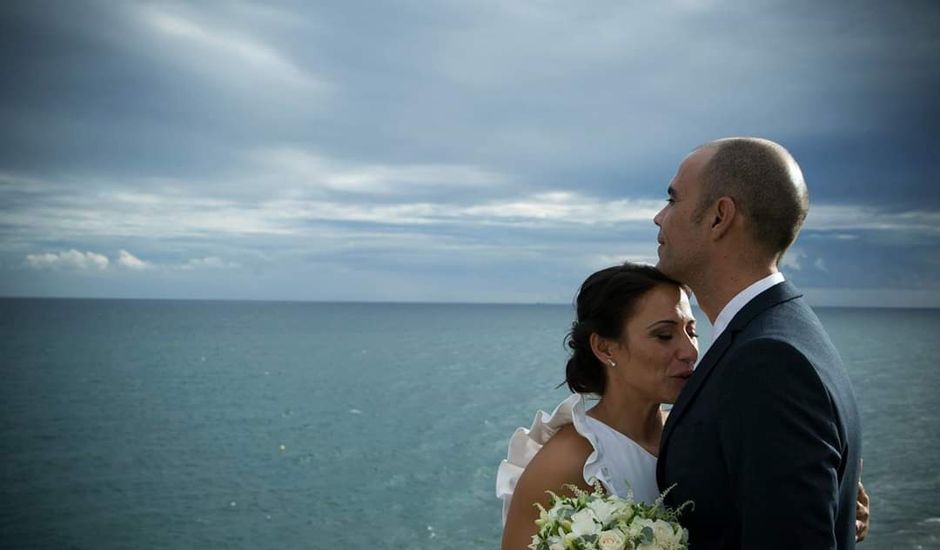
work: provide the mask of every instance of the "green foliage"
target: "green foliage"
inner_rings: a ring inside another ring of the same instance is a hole
[[[559,547],[568,550],[591,549],[617,547],[634,548],[642,544],[650,545],[669,550],[687,550],[688,532],[679,524],[680,511],[693,504],[689,501],[674,510],[664,504],[665,491],[653,504],[636,502],[629,488],[627,499],[606,494],[600,483],[595,478],[592,482],[593,491],[589,492],[572,485],[565,486],[572,496],[561,496],[549,491],[551,505],[548,510],[539,505],[538,532],[529,548],[533,550],[552,550]]]

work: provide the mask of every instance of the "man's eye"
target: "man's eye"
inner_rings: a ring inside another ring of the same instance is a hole
[[[689,331],[689,336],[693,338],[698,338],[699,336],[698,332],[692,331],[690,333]]]

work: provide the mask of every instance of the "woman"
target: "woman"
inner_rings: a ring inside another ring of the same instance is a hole
[[[537,504],[549,507],[549,490],[559,492],[568,483],[590,491],[588,480],[596,478],[608,493],[623,497],[631,490],[638,501],[651,502],[659,496],[655,473],[656,462],[665,414],[660,411],[660,403],[673,403],[691,375],[698,355],[697,337],[687,289],[652,267],[627,263],[593,273],[582,285],[576,301],[577,317],[566,340],[572,354],[566,366],[566,383],[575,394],[560,404],[550,416],[540,412],[530,430],[518,429],[510,441],[509,458],[501,463],[497,476],[497,493],[504,501],[503,550],[527,549],[536,530]],[[867,507],[859,507],[859,533],[864,536],[868,529]],[[592,394],[601,397],[593,407],[585,411],[584,394]],[[867,505],[868,497],[860,488],[859,499]]]
[[[538,418],[531,432],[517,431],[510,443],[510,458],[500,466],[497,483],[502,490],[506,516],[502,549],[525,549],[531,541],[538,515],[535,503],[548,507],[547,490],[559,491],[566,483],[590,490],[587,480],[595,477],[611,495],[626,496],[629,485],[638,500],[650,502],[660,494],[655,481],[656,456],[663,425],[660,403],[673,403],[692,372],[698,353],[694,320],[686,291],[677,283],[650,266],[627,264],[595,272],[583,284],[576,300],[577,318],[566,341],[572,353],[566,368],[566,382],[575,395],[564,401],[550,417]],[[600,400],[587,412],[580,394],[600,395]]]

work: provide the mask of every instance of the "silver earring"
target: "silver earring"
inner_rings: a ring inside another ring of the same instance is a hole
[[[608,360],[610,367],[612,368],[616,367],[616,365],[614,361],[612,360]]]

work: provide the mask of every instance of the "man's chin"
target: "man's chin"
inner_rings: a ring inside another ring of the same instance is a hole
[[[674,280],[684,284],[685,282],[679,273],[671,266],[661,258],[660,258],[654,267],[668,277]]]

